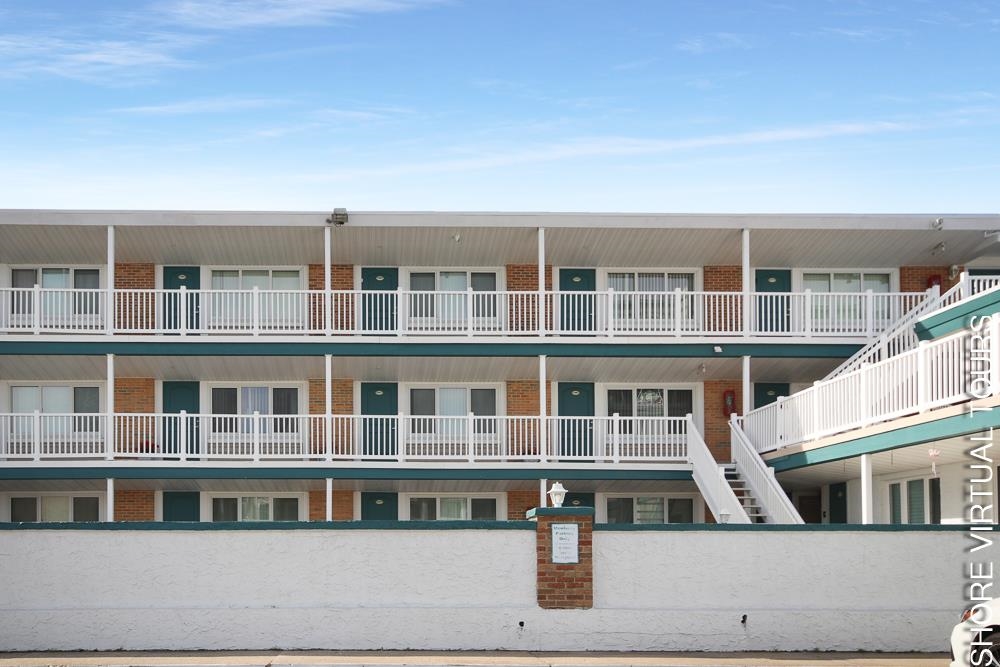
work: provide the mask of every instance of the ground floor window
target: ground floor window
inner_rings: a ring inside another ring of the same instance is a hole
[[[932,477],[893,482],[888,485],[889,497],[889,523],[894,524],[941,524],[941,501],[940,478]]]
[[[610,496],[606,498],[607,524],[640,524],[695,523],[695,503],[693,497],[647,496]]]
[[[11,522],[96,522],[100,520],[100,498],[96,496],[52,495],[30,496],[24,494],[10,497],[9,504],[10,518]]]
[[[212,521],[217,522],[262,521],[300,521],[300,498],[294,496],[240,495],[226,496],[218,495],[211,498]]]
[[[409,520],[497,520],[499,504],[497,497],[477,496],[433,496],[416,495],[408,497]]]

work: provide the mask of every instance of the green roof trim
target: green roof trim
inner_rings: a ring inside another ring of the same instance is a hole
[[[1000,289],[992,289],[981,294],[930,314],[920,319],[914,326],[915,332],[920,340],[929,340],[942,337],[970,327],[971,318],[997,314],[1000,310]]]
[[[943,532],[968,531],[970,526],[962,524],[932,525],[897,524],[770,524],[720,524],[702,523],[699,524],[595,524],[594,531],[619,532],[672,532],[731,531],[739,532],[750,531],[773,532]],[[988,531],[999,531],[1000,526],[990,525]]]
[[[59,340],[53,341],[0,341],[0,355],[101,355],[112,353],[123,356],[319,356],[330,354],[335,356],[432,357],[444,356],[449,357],[525,357],[543,355],[572,358],[614,357],[633,358],[700,357],[841,358],[849,357],[861,348],[861,344],[839,344],[821,343],[801,338],[779,338],[767,343],[736,343],[730,338],[720,338],[714,343],[685,343],[666,338],[669,342],[643,343],[588,342],[575,344],[554,342],[464,343],[378,342],[327,342],[321,339],[310,342],[202,342],[196,337],[182,342],[173,336],[166,339],[146,342],[108,340],[86,341]],[[714,346],[722,347],[722,353],[714,352]]]
[[[856,457],[861,455],[887,451],[952,437],[957,437],[985,431],[991,428],[1000,427],[1000,409],[970,412],[867,436],[814,449],[765,460],[767,464],[779,472]]]
[[[591,507],[541,507],[531,509],[526,512],[526,516],[530,519],[542,516],[589,516],[593,517],[595,513],[595,508]]]

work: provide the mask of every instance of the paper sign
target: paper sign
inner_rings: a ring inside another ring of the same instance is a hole
[[[566,524],[552,524],[552,563],[572,564],[579,563],[579,525],[574,523]]]

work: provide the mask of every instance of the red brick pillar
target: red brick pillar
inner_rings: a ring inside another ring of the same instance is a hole
[[[536,547],[537,569],[536,593],[538,605],[546,609],[589,609],[593,607],[593,563],[592,544],[594,508],[587,507],[535,508],[527,512],[527,517],[536,522]]]

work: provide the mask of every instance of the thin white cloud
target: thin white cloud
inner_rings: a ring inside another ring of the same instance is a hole
[[[348,19],[356,15],[404,11],[421,8],[433,4],[440,4],[441,0],[175,0],[158,8],[159,15],[167,21],[199,29],[212,30],[269,27],[289,27],[310,26]]]
[[[470,157],[395,164],[383,167],[355,168],[343,169],[320,174],[304,175],[307,179],[323,181],[351,179],[355,177],[388,176],[466,171],[472,169],[485,169],[546,162],[592,158],[665,154],[685,150],[734,147],[783,143],[907,131],[917,129],[917,124],[883,121],[852,123],[839,123],[813,126],[793,127],[682,139],[651,139],[624,137],[591,137],[555,143],[544,144],[513,151],[485,151]]]
[[[716,32],[688,38],[675,44],[675,49],[697,55],[726,50],[739,49],[748,49],[753,46],[748,39],[738,34],[726,32]]]
[[[902,36],[909,34],[906,30],[891,28],[859,27],[853,27],[849,28],[841,27],[826,27],[821,29],[820,33],[829,36],[845,38],[852,41],[863,42],[884,42]]]
[[[120,108],[112,110],[117,113],[162,116],[222,113],[226,113],[279,106],[287,103],[287,101],[273,98],[214,97],[188,100],[163,104]]]

